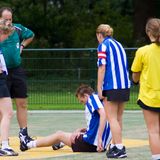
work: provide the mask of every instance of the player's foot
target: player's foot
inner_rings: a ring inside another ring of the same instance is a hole
[[[25,151],[28,150],[27,142],[28,144],[29,142],[35,140],[33,139],[27,135],[22,135],[24,134],[20,132],[19,134],[20,144],[20,149],[21,151]]]
[[[116,149],[116,146],[113,146],[111,149],[111,143],[109,146],[106,154],[108,158],[108,155],[112,154]]]
[[[64,147],[64,143],[60,142],[61,143],[53,144],[52,146],[53,150],[59,150],[59,149]]]
[[[126,158],[127,156],[125,147],[124,145],[122,149],[118,149],[115,145],[114,147],[110,149],[110,147],[106,154],[108,158]]]
[[[18,156],[18,153],[13,150],[14,149],[8,148],[4,148],[6,149],[0,149],[0,156]]]

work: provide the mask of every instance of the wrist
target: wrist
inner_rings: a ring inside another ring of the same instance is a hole
[[[20,45],[22,46],[20,47],[25,48],[25,45],[23,44]]]

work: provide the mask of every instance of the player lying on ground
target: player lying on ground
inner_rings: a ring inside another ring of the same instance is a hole
[[[85,104],[85,114],[87,122],[87,128],[78,129],[72,133],[70,133],[62,131],[58,131],[55,133],[46,137],[26,143],[24,142],[23,144],[26,150],[32,148],[39,147],[43,147],[52,146],[55,150],[55,146],[56,148],[58,143],[59,144],[58,148],[61,148],[60,144],[63,143],[68,146],[72,148],[73,152],[100,152],[105,151],[111,139],[111,133],[109,123],[107,122],[105,113],[104,108],[101,102],[98,97],[98,95],[94,93],[93,89],[87,85],[82,85],[77,89],[76,94],[76,96],[81,103]]]

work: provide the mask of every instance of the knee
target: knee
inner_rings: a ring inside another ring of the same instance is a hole
[[[113,117],[110,117],[109,120],[110,125],[111,124],[115,124],[113,123],[117,122],[117,119]]]
[[[8,111],[3,113],[2,116],[3,117],[7,117],[7,119],[12,119],[12,118],[14,114],[12,109],[8,110]]]
[[[27,102],[25,101],[18,101],[16,104],[18,108],[22,108],[23,109],[27,108]]]
[[[122,117],[118,117],[117,120],[120,124],[122,121]]]
[[[58,137],[61,139],[63,136],[64,138],[64,132],[60,130],[55,133],[57,136]]]
[[[13,110],[11,110],[8,115],[9,119],[11,119],[12,118],[14,114]]]

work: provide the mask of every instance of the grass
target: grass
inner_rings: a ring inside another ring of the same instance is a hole
[[[75,94],[73,91],[65,89],[65,92],[64,90],[62,91],[55,90],[54,88],[50,87],[45,89],[45,88],[39,86],[39,89],[35,84],[34,89],[30,90],[29,91],[28,104],[29,110],[81,110],[83,109],[83,105],[79,103],[75,96]],[[125,109],[128,110],[138,110],[140,109],[138,105],[136,104],[137,98],[138,90],[137,86],[132,86],[130,94],[130,100],[126,105]],[[14,108],[15,110],[15,106],[14,104]],[[68,88],[73,88],[71,87],[70,87]]]
[[[73,103],[75,104],[29,104],[28,107],[29,110],[83,110],[84,108],[84,106],[83,105],[78,103]],[[140,107],[136,104],[131,104],[127,103],[125,107],[125,110],[140,110]],[[14,103],[14,109],[16,108]]]

